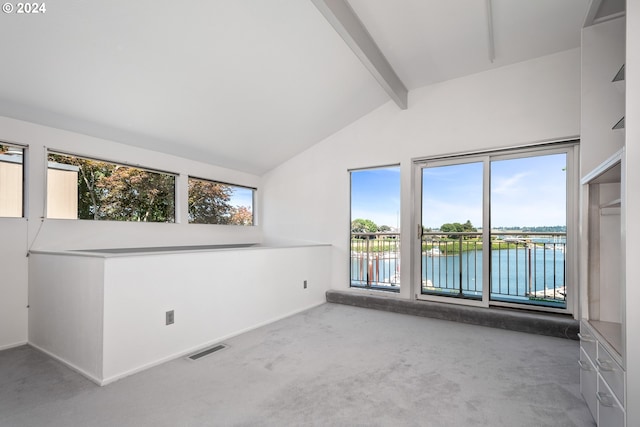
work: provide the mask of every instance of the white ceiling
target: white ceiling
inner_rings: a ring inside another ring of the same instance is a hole
[[[384,91],[310,0],[222,0],[170,2],[154,0],[112,0],[108,1],[62,0],[48,3],[45,15],[0,14],[0,115],[53,126],[257,174],[265,172],[390,100]],[[484,0],[353,0],[349,2],[404,83],[410,89],[579,46],[581,24],[586,13],[588,0],[492,0],[496,61],[489,62],[486,9]]]

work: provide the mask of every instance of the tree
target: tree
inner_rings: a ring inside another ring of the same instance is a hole
[[[378,229],[379,232],[389,232],[391,231],[391,227],[387,225],[380,225]]]
[[[94,186],[102,192],[101,202],[98,210],[100,216],[106,219],[126,221],[161,222],[174,222],[175,210],[175,177],[171,175],[151,172],[135,168],[116,165],[108,176],[102,177]]]
[[[229,202],[232,194],[232,189],[227,185],[217,183],[209,181],[194,179],[189,179],[189,195],[188,200],[189,222],[204,224],[228,224],[232,223],[232,207]]]
[[[471,224],[470,220],[468,220],[463,224],[462,225],[462,231],[467,232],[477,232],[477,228],[473,227],[472,222]]]
[[[378,232],[378,227],[372,220],[359,218],[352,221],[351,226],[351,233],[374,233]]]
[[[230,221],[230,224],[239,225],[253,225],[253,215],[249,207],[241,206],[237,206],[232,208]]]
[[[472,224],[469,219],[465,224],[461,224],[457,222],[453,223],[446,223],[441,226],[440,229],[443,233],[447,233],[472,232],[477,232],[477,230]],[[448,238],[456,238],[459,236],[453,235],[449,235]]]

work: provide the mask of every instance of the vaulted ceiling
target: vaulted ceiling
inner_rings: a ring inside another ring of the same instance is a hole
[[[46,3],[47,12],[36,15],[4,13],[0,16],[0,115],[78,132],[260,175],[390,100],[389,93],[321,10],[323,4],[340,3],[344,0],[222,0],[170,2],[154,0],[60,0]],[[580,29],[588,7],[588,0],[349,0],[347,5],[408,90],[580,46]]]

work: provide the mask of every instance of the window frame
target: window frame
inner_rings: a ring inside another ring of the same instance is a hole
[[[21,190],[20,211],[20,215],[16,216],[0,216],[0,219],[18,219],[27,217],[27,191],[26,172],[28,164],[27,153],[28,145],[4,141],[0,141],[0,145],[7,147],[19,149],[21,150],[22,154],[21,153],[22,160],[19,164],[21,165],[21,174],[20,180]]]
[[[402,207],[402,167],[401,163],[394,163],[372,166],[346,169],[349,175],[349,206],[348,229],[348,235],[347,248],[349,248],[349,260],[347,276],[346,280],[350,289],[359,289],[367,291],[376,291],[388,293],[401,293],[402,279],[397,287],[377,286],[353,286],[352,259],[351,251],[352,237],[352,232],[351,230],[353,218],[353,173],[367,171],[385,169],[398,168],[398,172],[400,176],[399,181],[399,190],[398,197],[400,201],[398,209],[398,222],[401,217]],[[397,236],[398,241],[401,247],[402,243],[401,223],[398,223]],[[400,263],[401,257],[401,249],[398,253],[398,263]],[[406,282],[412,283],[411,277]]]

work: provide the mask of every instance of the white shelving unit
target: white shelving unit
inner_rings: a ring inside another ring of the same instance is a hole
[[[585,22],[582,35],[581,144],[581,181],[582,193],[581,216],[580,295],[580,374],[581,392],[598,426],[603,427],[623,427],[627,425],[625,312],[626,302],[624,230],[625,226],[625,131],[624,127],[625,109],[625,3],[612,0],[592,0],[590,11],[594,18]]]

